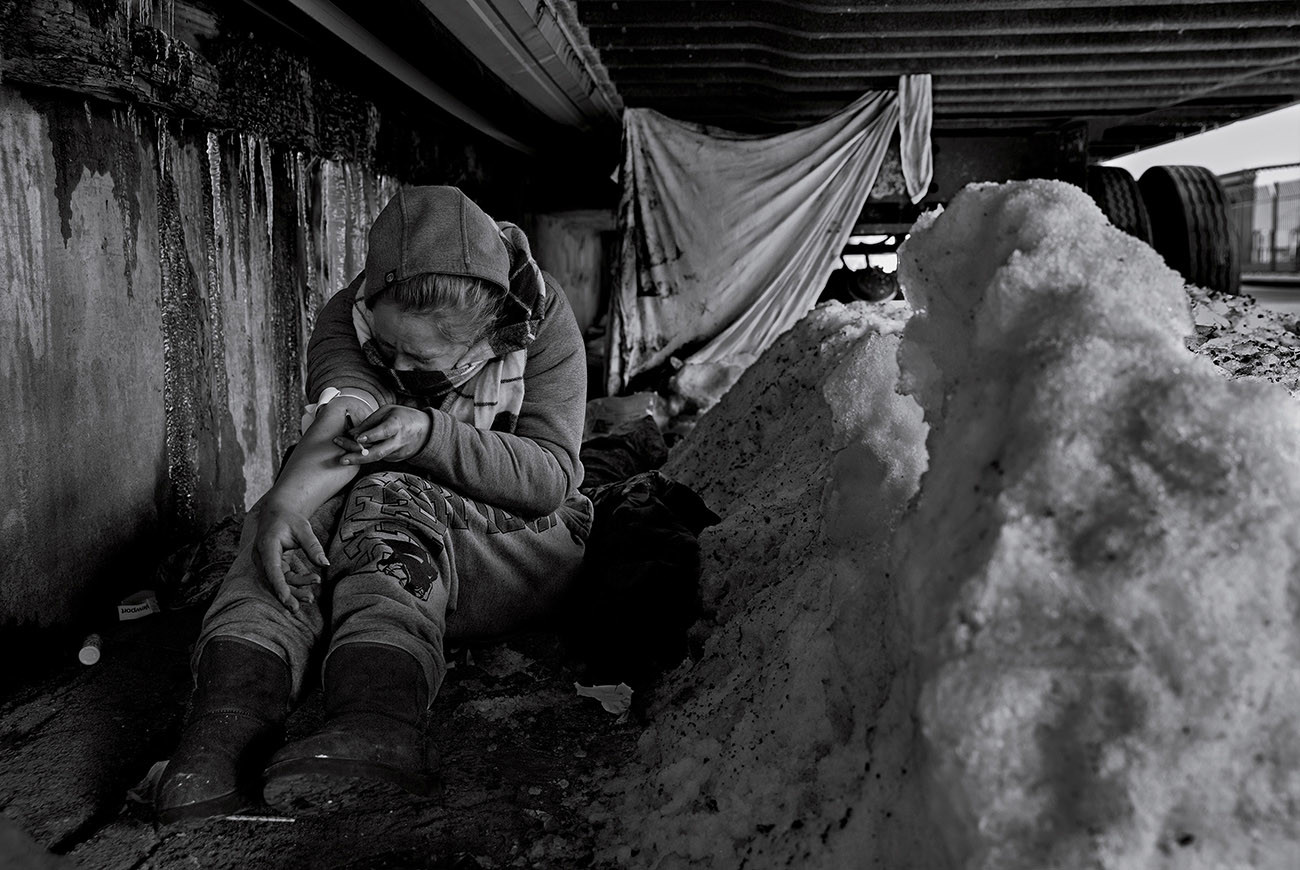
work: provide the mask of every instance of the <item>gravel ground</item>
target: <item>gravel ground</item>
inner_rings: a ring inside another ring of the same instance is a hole
[[[74,659],[0,705],[0,867],[76,866],[106,870],[137,868],[409,868],[600,867],[593,846],[602,815],[595,811],[607,776],[634,747],[639,702],[622,721],[573,691],[579,672],[552,633],[525,634],[498,645],[459,650],[433,713],[432,734],[443,751],[444,792],[435,800],[406,800],[361,811],[287,821],[222,819],[158,828],[147,807],[131,795],[153,765],[174,747],[189,694],[188,656],[202,610],[191,607],[117,625],[104,632],[104,655],[99,664],[84,668]],[[319,689],[310,692],[289,723],[290,737],[308,732],[321,718]],[[269,808],[247,814],[277,816]]]

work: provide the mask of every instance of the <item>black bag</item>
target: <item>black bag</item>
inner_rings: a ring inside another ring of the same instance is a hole
[[[656,471],[647,471],[589,491],[595,510],[584,566],[564,616],[565,635],[574,651],[585,661],[589,682],[608,684],[623,682],[639,689],[686,657],[687,631],[700,614],[700,554],[698,536],[703,529],[720,521],[694,491]]]

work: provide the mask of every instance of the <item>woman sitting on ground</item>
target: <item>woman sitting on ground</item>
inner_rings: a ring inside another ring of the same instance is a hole
[[[273,485],[246,519],[240,551],[208,612],[193,656],[196,686],[191,715],[159,785],[156,809],[162,822],[233,813],[261,798],[290,813],[337,806],[360,793],[393,787],[427,795],[434,785],[436,757],[425,736],[428,709],[445,675],[444,638],[496,637],[551,611],[578,573],[590,524],[591,503],[577,492],[583,473],[578,457],[586,396],[585,347],[564,293],[537,266],[518,227],[495,223],[455,187],[415,187],[397,193],[371,226],[365,272],[324,306],[308,350],[308,392],[317,399],[310,424]],[[326,718],[316,733],[275,751],[313,655],[322,646]]]

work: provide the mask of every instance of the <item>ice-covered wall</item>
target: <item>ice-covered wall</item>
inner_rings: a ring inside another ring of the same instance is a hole
[[[39,99],[0,85],[0,342],[8,349],[0,375],[0,453],[9,483],[0,528],[0,622],[55,624],[71,621],[99,588],[145,584],[159,552],[234,509],[245,507],[265,489],[296,430],[302,399],[302,353],[314,310],[327,293],[360,269],[365,227],[394,187],[392,181],[354,164],[308,159],[249,135],[210,132],[94,102]]]
[[[666,677],[634,758],[595,813],[606,831],[604,855],[633,867],[872,868],[895,870],[1289,868],[1300,864],[1300,407],[1282,386],[1228,376],[1208,355],[1230,342],[1221,333],[1198,355],[1187,349],[1194,327],[1183,282],[1150,248],[1110,226],[1086,194],[1061,182],[973,186],[917,224],[902,253],[901,283],[916,312],[902,329],[861,305],[820,307],[773,346],[672,455],[666,471],[698,489],[725,521],[702,535],[709,620],[700,656]]]
[[[93,623],[113,597],[148,585],[159,556],[265,490],[296,431],[302,403],[303,354],[317,305],[360,271],[369,223],[399,183],[459,185],[496,215],[518,219],[529,163],[383,78],[358,75],[353,57],[328,43],[304,42],[256,5],[195,0],[21,0],[0,5],[0,340],[10,349],[0,371],[0,461],[8,480],[0,530],[0,644],[11,627]]]

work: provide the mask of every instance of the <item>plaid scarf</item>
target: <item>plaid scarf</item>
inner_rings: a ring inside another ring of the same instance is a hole
[[[435,408],[475,428],[514,432],[524,397],[524,373],[529,347],[542,323],[548,292],[540,269],[531,255],[525,234],[515,225],[500,221],[499,228],[511,258],[509,290],[504,293],[502,308],[490,331],[472,346],[451,370],[417,372],[392,370],[379,352],[373,340],[373,314],[364,301],[364,283],[359,281],[352,316],[358,339],[369,363],[386,372],[401,398],[417,406]]]

